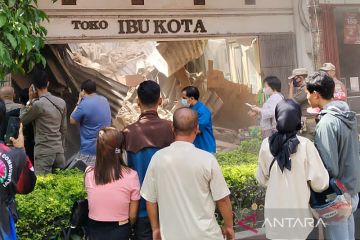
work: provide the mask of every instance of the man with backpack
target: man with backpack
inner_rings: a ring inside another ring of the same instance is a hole
[[[358,138],[357,121],[355,112],[350,111],[346,102],[342,101],[334,101],[333,98],[335,88],[335,84],[332,78],[328,75],[320,72],[311,77],[307,84],[307,98],[311,106],[320,108],[319,119],[316,129],[315,144],[319,152],[325,166],[329,173],[330,178],[337,179],[343,183],[351,197],[353,212],[355,211],[359,201],[358,193],[360,192],[360,174],[359,143]],[[326,234],[328,239],[345,239],[350,240],[355,239],[355,227],[353,213],[347,220],[326,226]]]

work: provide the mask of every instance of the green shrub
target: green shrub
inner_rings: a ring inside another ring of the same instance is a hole
[[[23,196],[17,196],[17,200],[19,215],[19,219],[17,223],[17,229],[18,235],[20,240],[55,239],[61,232],[61,230],[69,225],[70,210],[75,200],[84,198],[85,194],[83,184],[83,173],[73,170],[71,171],[63,171],[56,174],[52,174],[44,176],[39,176],[37,182],[35,190],[31,194]]]
[[[252,139],[254,140],[242,141],[239,148],[233,151],[227,152],[221,152],[216,154],[216,156],[220,165],[234,165],[249,164],[256,163],[261,144],[261,140],[256,139]]]
[[[257,166],[256,164],[245,164],[238,166],[222,166],[222,171],[226,181],[230,189],[234,212],[238,212],[244,208],[250,208],[254,203],[258,205],[263,204],[263,194],[264,192],[262,188],[260,188],[255,178],[255,174]]]
[[[231,192],[231,198],[235,221],[247,217],[250,210],[264,204],[264,199],[265,193],[264,189],[259,186],[255,178],[255,174],[256,172],[258,155],[262,141],[258,139],[254,139],[249,141],[243,141],[238,149],[230,152],[222,153],[217,153],[217,158],[221,166],[223,174]]]
[[[246,153],[251,153],[256,155],[257,156],[258,156],[262,142],[262,140],[260,139],[250,139],[252,140],[243,141],[241,142],[239,150]]]

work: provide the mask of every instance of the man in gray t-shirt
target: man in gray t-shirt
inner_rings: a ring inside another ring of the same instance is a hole
[[[173,125],[176,137],[175,142],[168,147],[158,151],[153,157],[148,168],[141,190],[141,195],[147,202],[147,208],[153,232],[153,239],[160,239],[175,240],[192,239],[223,240],[223,233],[227,240],[234,239],[233,223],[231,202],[229,197],[230,192],[225,181],[216,158],[212,154],[194,147],[193,142],[199,130],[196,111],[186,108],[180,108],[174,114],[174,120]],[[216,205],[224,219],[224,225],[221,230],[215,218],[215,211]]]
[[[24,124],[33,123],[35,130],[34,166],[37,174],[42,174],[51,173],[56,168],[65,168],[65,163],[64,150],[67,125],[66,112],[66,104],[64,100],[54,96],[48,92],[48,77],[46,72],[42,70],[38,70],[33,73],[31,81],[32,80],[33,85],[29,89],[29,101],[25,107],[20,111],[20,119]]]

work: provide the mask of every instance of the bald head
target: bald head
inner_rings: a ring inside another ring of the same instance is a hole
[[[173,123],[174,131],[176,135],[189,136],[193,134],[197,130],[198,124],[198,114],[193,110],[189,108],[180,108],[175,111],[175,112],[173,116]]]
[[[14,88],[10,86],[6,86],[0,89],[0,95],[2,99],[12,100],[11,101],[14,99],[15,91],[14,93]]]

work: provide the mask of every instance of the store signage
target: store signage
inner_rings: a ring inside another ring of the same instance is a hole
[[[190,15],[188,14],[180,15],[172,14],[170,17],[163,14],[144,16],[134,15],[126,15],[125,13],[97,15],[76,15],[76,11],[68,13],[51,12],[49,21],[44,21],[43,26],[48,30],[47,39],[47,43],[67,43],[75,41],[98,41],[118,39],[133,39],[137,40],[146,39],[156,40],[163,39],[167,39],[172,40],[217,37],[224,37],[248,35],[256,35],[260,33],[273,32],[293,32],[292,15],[233,15],[205,14]],[[258,23],[265,22],[271,23],[272,28],[264,24]]]
[[[360,44],[360,13],[346,13],[344,19],[344,43],[347,44]]]
[[[201,19],[192,20],[194,19],[127,19],[125,20],[121,19],[117,21],[118,29],[118,34],[159,34],[191,33],[207,33],[204,23]],[[100,30],[104,30],[109,28],[109,22],[106,20],[92,20],[88,21],[80,20],[72,20],[71,23],[74,30],[84,30],[89,31]]]

